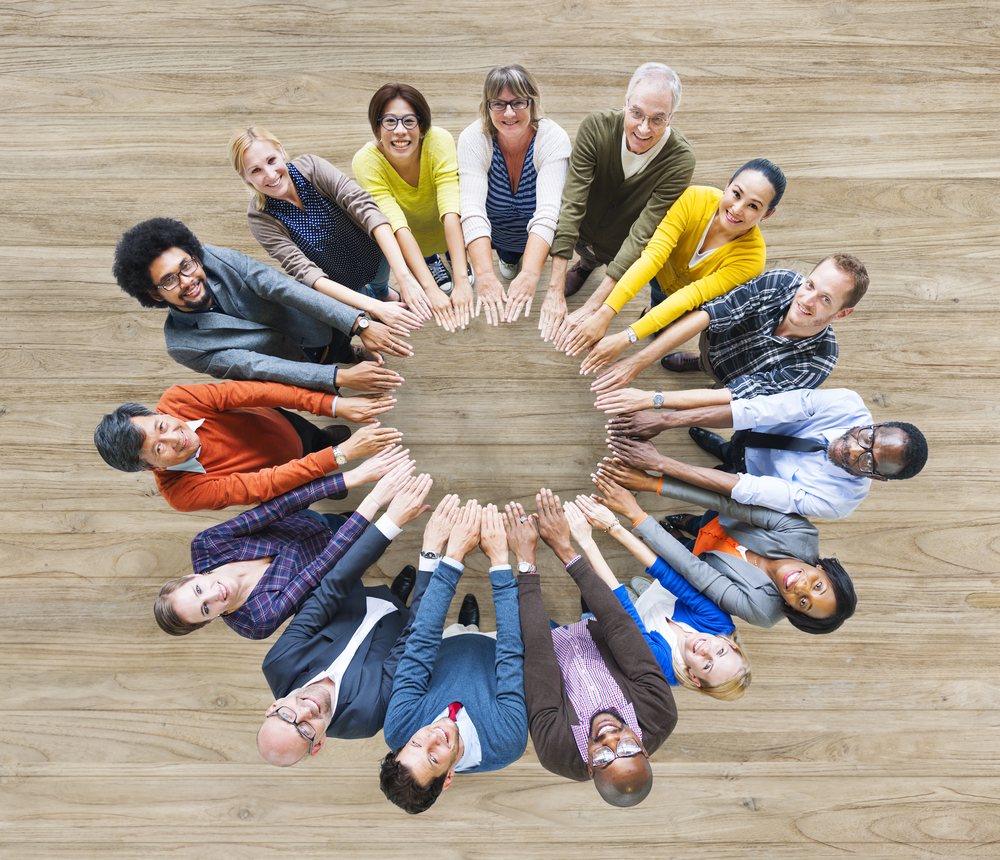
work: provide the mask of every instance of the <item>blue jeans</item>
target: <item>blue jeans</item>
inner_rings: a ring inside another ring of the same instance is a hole
[[[377,300],[382,301],[387,299],[389,292],[388,282],[391,272],[389,264],[384,255],[380,253],[381,261],[377,270],[371,281],[364,290],[369,296]]]
[[[321,514],[308,508],[301,511],[301,513],[308,515],[320,521],[329,527],[334,534],[347,522],[347,518],[339,514]]]
[[[665,300],[666,296],[662,291],[655,276],[649,280],[649,284],[651,291],[650,307],[654,309],[657,305]]]

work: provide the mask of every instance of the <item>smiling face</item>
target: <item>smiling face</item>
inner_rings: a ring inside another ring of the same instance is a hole
[[[863,437],[867,435],[869,427],[853,428],[830,444],[827,454],[830,461],[855,476],[870,478],[874,480],[885,480],[895,475],[903,469],[905,448],[908,440],[905,432],[900,428],[880,424],[875,427],[870,449],[864,443]],[[862,472],[861,465],[868,459],[863,456],[870,451],[875,473]]]
[[[833,321],[843,319],[850,315],[855,308],[843,308],[853,288],[853,280],[851,276],[841,271],[832,259],[826,259],[815,268],[798,288],[786,313],[782,326],[787,332],[786,337],[805,338],[824,330]]]
[[[631,153],[640,154],[646,152],[658,143],[666,133],[669,126],[672,110],[672,93],[655,88],[644,80],[634,87],[630,98],[626,100],[624,108],[624,130],[627,148]]]
[[[419,157],[422,132],[419,124],[411,129],[406,129],[401,122],[397,122],[394,129],[388,130],[380,125],[378,129],[378,148],[392,165],[397,168],[409,164],[412,159]],[[403,98],[396,98],[387,103],[381,116],[394,116],[398,121],[409,115],[417,115],[417,111]]]
[[[132,417],[130,421],[144,432],[145,438],[140,456],[149,469],[165,469],[185,462],[196,454],[201,444],[198,434],[183,421],[170,415],[158,413],[153,415]]]
[[[445,717],[434,723],[419,729],[396,755],[396,760],[409,770],[419,785],[426,786],[437,777],[448,774],[442,790],[450,784],[453,774],[453,769],[460,759],[464,751],[464,743],[461,738],[457,724],[449,718]]]
[[[315,756],[325,742],[325,732],[332,719],[332,693],[324,684],[318,683],[291,691],[287,696],[274,701],[265,713],[265,718],[257,737],[258,750],[266,761],[277,766],[285,766],[293,764],[310,752],[310,742],[295,725],[275,715],[279,708],[290,709],[299,725],[309,726],[315,734],[311,754]]]
[[[718,208],[717,217],[720,225],[724,232],[735,238],[748,232],[756,225],[771,215],[768,211],[775,192],[769,180],[762,174],[753,170],[745,170],[732,179],[725,189]]]
[[[718,636],[700,632],[693,632],[688,635],[682,647],[682,657],[696,686],[710,685],[714,687],[734,678],[744,667],[743,659],[732,647],[730,642]]]
[[[149,266],[150,277],[156,288],[149,291],[150,297],[155,301],[168,304],[182,312],[200,310],[211,306],[213,298],[207,283],[204,270],[200,262],[191,274],[180,273],[181,268],[188,260],[192,259],[188,253],[177,247],[171,247],[158,256]],[[164,280],[175,273],[179,275],[179,285],[170,291],[158,287]]]
[[[223,570],[218,570],[202,575],[192,575],[177,589],[169,595],[169,600],[178,617],[187,624],[196,624],[211,621],[228,611],[238,598],[239,591],[237,579]]]
[[[514,145],[525,142],[525,135],[530,135],[532,131],[531,120],[531,104],[520,110],[515,110],[509,105],[502,111],[489,111],[490,119],[500,139],[509,144]],[[519,98],[508,86],[504,86],[497,98],[502,101],[512,101]]]
[[[243,155],[243,171],[241,175],[252,187],[266,196],[278,199],[285,199],[294,193],[294,186],[289,175],[284,152],[268,140],[256,139],[248,146]]]
[[[779,591],[783,600],[792,608],[812,618],[821,619],[832,617],[837,610],[836,598],[828,576],[821,566],[813,566],[794,559],[782,559],[772,579]]]

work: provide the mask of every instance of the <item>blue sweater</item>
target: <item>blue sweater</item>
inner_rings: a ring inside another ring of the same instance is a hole
[[[721,635],[731,635],[735,629],[732,618],[710,599],[691,586],[684,577],[667,564],[662,558],[657,558],[656,562],[645,571],[656,579],[677,598],[672,620],[687,624],[697,631]],[[675,686],[679,684],[674,672],[671,646],[659,632],[647,630],[623,586],[619,586],[614,592],[624,607],[634,619],[660,665],[669,684]]]
[[[482,762],[467,773],[498,770],[519,759],[527,745],[528,727],[523,682],[523,654],[516,582],[509,566],[489,572],[497,621],[497,640],[481,635],[459,635],[442,640],[444,622],[462,571],[444,560],[440,561],[423,596],[405,652],[398,665],[384,723],[384,737],[393,750],[405,744],[418,729],[433,722],[450,703],[460,701],[476,727],[482,751]]]

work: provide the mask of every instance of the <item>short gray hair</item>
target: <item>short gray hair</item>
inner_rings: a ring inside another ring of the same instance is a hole
[[[681,101],[682,93],[681,81],[675,72],[667,66],[660,63],[650,62],[642,65],[636,70],[631,79],[626,94],[626,102],[630,99],[636,86],[641,82],[647,82],[659,91],[669,91],[672,97],[671,108],[671,116],[677,109]]]

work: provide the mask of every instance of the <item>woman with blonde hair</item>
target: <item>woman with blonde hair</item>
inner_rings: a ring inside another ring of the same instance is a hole
[[[485,305],[488,322],[515,321],[524,307],[526,318],[555,232],[572,147],[567,133],[553,121],[543,116],[537,84],[533,76],[522,65],[512,64],[492,68],[485,78],[478,120],[466,128],[459,137],[458,152],[462,229],[478,285],[477,313]],[[497,251],[501,276],[510,283],[507,295],[494,272],[491,248]]]
[[[624,607],[633,616],[670,684],[683,686],[720,700],[732,701],[743,697],[752,679],[750,663],[740,644],[732,618],[707,597],[700,593],[653,551],[619,523],[615,512],[641,522],[646,516],[630,493],[614,485],[601,485],[605,498],[577,497],[575,506],[565,505],[571,528],[595,526],[616,539],[642,563],[653,580],[633,576],[630,587],[611,586]]]
[[[389,222],[369,193],[324,159],[307,153],[289,161],[281,142],[264,127],[252,125],[235,132],[228,143],[232,167],[253,193],[247,213],[250,231],[270,256],[278,260],[288,275],[330,297],[372,315],[387,325],[395,335],[408,336],[409,330],[421,327],[421,319],[430,319],[430,310],[419,284],[409,272]],[[388,285],[390,270],[395,277],[401,293],[391,290]]]

